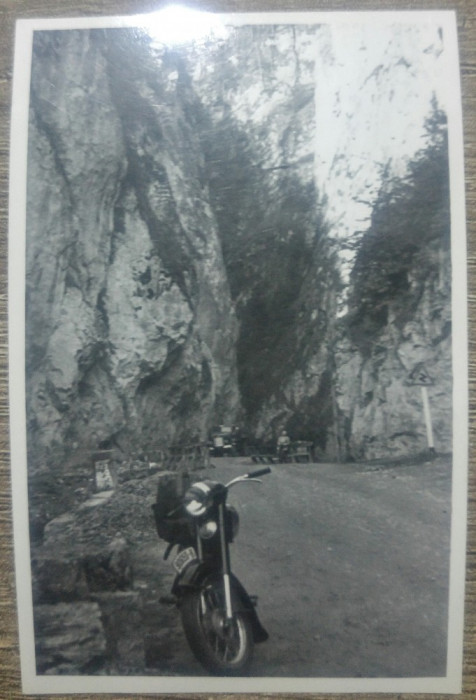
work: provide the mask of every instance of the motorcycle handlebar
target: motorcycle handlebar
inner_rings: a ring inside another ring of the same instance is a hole
[[[264,475],[271,473],[271,468],[267,467],[262,469],[261,469],[251,472],[250,472],[245,476],[248,478],[257,478]]]

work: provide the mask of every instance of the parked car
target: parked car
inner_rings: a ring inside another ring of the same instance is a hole
[[[209,446],[211,455],[215,457],[227,456],[231,456],[235,453],[233,441],[233,432],[231,427],[221,425],[214,428],[211,432]]]

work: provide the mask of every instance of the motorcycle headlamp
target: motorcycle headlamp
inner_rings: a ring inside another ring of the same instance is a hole
[[[194,517],[198,517],[206,513],[211,504],[212,498],[211,499],[212,490],[209,484],[205,482],[197,482],[190,487],[186,492],[184,498],[184,506],[188,514]]]
[[[201,525],[199,528],[199,533],[202,539],[209,539],[214,536],[218,529],[217,523],[213,520],[209,520]]]

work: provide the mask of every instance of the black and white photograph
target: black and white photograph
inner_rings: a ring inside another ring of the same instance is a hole
[[[454,12],[209,13],[171,5],[154,14],[131,17],[18,20],[15,51],[9,241],[10,396],[16,578],[24,692],[461,692],[467,461],[467,368],[464,182],[458,52]]]

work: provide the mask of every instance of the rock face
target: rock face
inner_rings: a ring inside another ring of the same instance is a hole
[[[166,48],[134,30],[39,32],[34,41],[29,145],[27,232],[27,401],[30,465],[57,464],[70,449],[118,445],[125,453],[205,438],[212,424],[239,422],[253,440],[274,440],[278,430],[287,426],[293,437],[312,440],[321,459],[366,458],[422,450],[426,442],[419,389],[404,383],[417,362],[428,363],[438,380],[430,391],[437,449],[451,449],[450,258],[447,247],[448,221],[435,229],[426,249],[432,264],[421,265],[423,253],[408,255],[401,286],[394,284],[379,324],[358,297],[358,251],[372,236],[372,215],[390,178],[404,178],[416,153],[424,147],[424,121],[430,114],[444,42],[437,26],[382,34],[377,42],[367,44],[365,30],[353,30],[351,43],[327,25],[257,25],[230,29],[228,37],[203,47]],[[362,45],[353,76],[347,67]]]
[[[89,504],[63,514],[51,520],[44,529],[42,542],[33,544],[31,555],[37,672],[43,674],[101,674],[114,672],[117,663],[122,663],[124,668],[143,665],[144,649],[139,637],[126,630],[131,623],[141,630],[141,603],[139,594],[134,589],[131,549],[121,531],[111,534],[108,523],[117,506],[110,502],[114,495],[111,491],[111,497],[98,505]]]
[[[72,604],[64,603],[52,606],[48,605],[37,606],[35,610],[35,625],[43,631],[41,637],[37,638],[36,653],[37,672],[41,674],[56,675],[98,674],[106,673],[107,667],[106,641],[101,620],[101,613],[98,604],[84,602]]]
[[[27,363],[31,401],[28,409],[32,434],[45,449],[64,440],[93,448],[114,436],[144,447],[202,435],[217,413],[225,420],[232,419],[238,403],[234,354],[236,324],[215,223],[205,196],[202,158],[193,125],[194,96],[185,79],[177,80],[177,59],[169,57],[167,67],[157,73],[163,77],[151,87],[141,51],[129,62],[120,59],[123,36],[108,46],[100,33],[71,32],[41,35],[35,46],[34,74],[32,80],[29,172],[27,308],[28,344]],[[143,69],[143,79],[137,79],[136,61]]]

